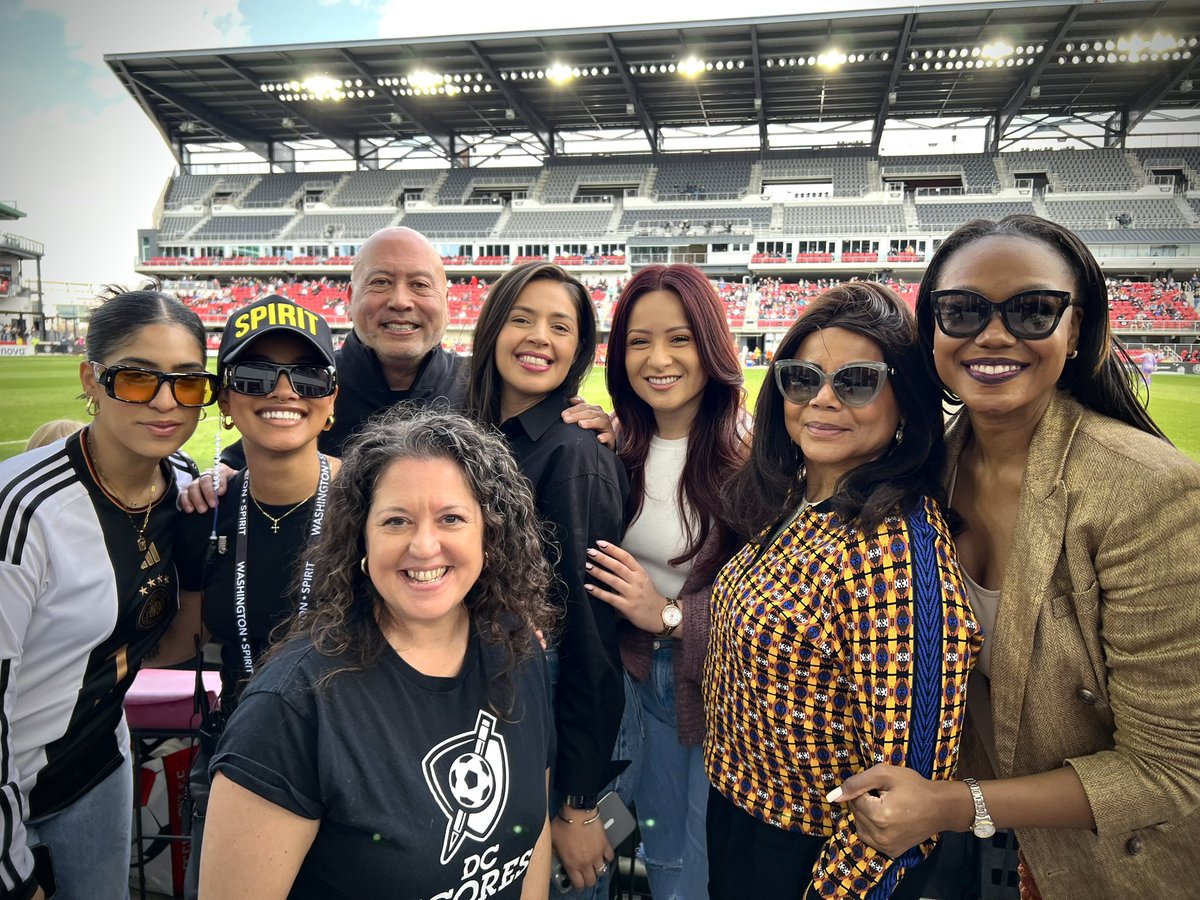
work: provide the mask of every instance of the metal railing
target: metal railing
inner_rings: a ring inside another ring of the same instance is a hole
[[[0,247],[11,249],[26,253],[32,254],[40,257],[44,255],[44,244],[41,242],[9,233],[0,233]]]
[[[750,219],[721,219],[700,221],[676,220],[636,220],[633,225],[633,233],[639,236],[662,236],[683,237],[735,234],[743,234],[752,235],[756,227]]]
[[[693,191],[671,192],[655,192],[656,199],[661,202],[700,201],[735,201],[743,199],[746,191],[730,192],[710,192],[697,190]]]

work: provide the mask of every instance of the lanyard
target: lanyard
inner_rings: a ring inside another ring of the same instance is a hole
[[[252,676],[255,670],[254,657],[246,608],[246,581],[248,504],[250,485],[250,474],[248,468],[244,473],[238,513],[235,552],[234,602],[235,620],[239,638],[241,665],[246,676]],[[320,535],[331,476],[328,460],[324,454],[319,454],[320,474],[306,548]],[[297,601],[297,614],[302,617],[307,613],[315,568],[311,560],[305,559],[303,565],[303,576],[300,584]]]

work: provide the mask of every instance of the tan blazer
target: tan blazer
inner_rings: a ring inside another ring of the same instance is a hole
[[[985,639],[992,642],[991,691],[999,777],[1038,773],[1070,763],[1082,780],[1098,830],[1018,829],[1018,838],[1045,900],[1200,898],[1200,467],[1154,437],[1084,408],[1066,393],[1056,394],[1033,435],[995,628]],[[958,774],[992,778],[991,767],[973,730],[968,727]],[[971,428],[965,413],[958,414],[948,428],[948,471],[953,471]]]

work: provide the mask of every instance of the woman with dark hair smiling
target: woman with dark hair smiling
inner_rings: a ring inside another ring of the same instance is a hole
[[[0,896],[19,900],[50,895],[56,879],[58,900],[121,900],[128,895],[133,789],[123,700],[141,666],[175,615],[180,584],[198,582],[204,542],[181,540],[175,503],[179,486],[190,480],[171,458],[194,432],[203,408],[215,402],[217,379],[205,369],[206,341],[202,320],[179,301],[150,289],[116,293],[91,313],[84,360],[78,366],[90,424],[79,433],[0,463],[0,817]]]
[[[782,339],[757,404],[750,459],[726,487],[728,521],[748,542],[720,571],[713,593],[711,646],[705,681],[705,759],[711,787],[707,818],[710,888],[713,900],[741,900],[751,884],[755,898],[839,897],[917,898],[932,866],[922,863],[936,848],[935,828],[886,855],[868,845],[857,821],[825,796],[850,775],[882,759],[940,781],[954,776],[966,684],[980,641],[939,504],[943,438],[939,394],[921,360],[912,315],[895,294],[882,285],[862,281],[829,289],[814,301]]]
[[[979,780],[933,785],[912,772],[880,766],[849,780],[840,791],[872,845],[890,854],[931,832],[956,829],[989,838],[996,828],[1015,828],[1027,865],[1021,864],[1024,892],[1055,900],[1083,897],[1192,898],[1200,856],[1200,616],[1194,548],[1200,545],[1200,468],[1170,446],[1135,393],[1136,369],[1110,330],[1105,279],[1098,264],[1077,235],[1047,220],[1025,215],[968,223],[946,238],[933,258],[919,289],[917,315],[924,360],[962,409],[948,428],[949,499],[966,524],[955,540],[967,587],[988,639],[972,684],[962,769]]]
[[[656,900],[705,900],[708,880],[704,820],[708,789],[701,748],[704,726],[701,684],[708,645],[711,582],[720,563],[720,488],[743,461],[748,442],[742,371],[719,297],[704,272],[689,264],[642,268],[627,284],[616,306],[609,343],[607,381],[618,421],[619,455],[630,476],[631,489],[625,512],[630,524],[620,545],[604,541],[588,551],[596,584],[586,587],[621,614],[621,652],[631,679],[620,745],[634,762],[621,779],[621,792],[635,803],[641,826],[643,859]]]
[[[547,781],[554,740],[546,668],[533,632],[553,621],[545,596],[550,580],[532,497],[503,442],[458,415],[400,410],[369,421],[351,445],[330,494],[321,536],[312,551],[314,603],[247,686],[217,748],[200,873],[201,900],[328,900],[384,897],[406,900],[459,896],[545,900],[549,879]]]
[[[553,779],[556,814],[551,823],[554,847],[575,889],[594,886],[598,875],[606,875],[613,853],[595,809],[599,795],[622,768],[611,760],[625,702],[615,618],[610,607],[584,590],[585,552],[599,540],[619,541],[628,482],[616,455],[591,433],[562,421],[561,414],[594,361],[597,327],[592,299],[584,285],[556,265],[535,262],[516,266],[492,286],[476,327],[468,384],[468,408],[484,424],[498,426],[508,440],[520,468],[531,483],[538,511],[552,532],[556,580],[555,602],[564,615],[559,646],[548,655],[556,712],[557,756]]]

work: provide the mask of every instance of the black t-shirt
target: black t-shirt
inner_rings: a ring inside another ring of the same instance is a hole
[[[294,814],[322,821],[289,895],[293,900],[379,897],[394,900],[450,900],[456,896],[516,898],[546,816],[545,776],[552,758],[554,738],[546,670],[540,650],[512,674],[513,709],[502,714],[491,709],[486,692],[503,666],[503,651],[472,634],[461,672],[453,678],[424,676],[391,652],[365,671],[330,674],[345,665],[340,658],[323,656],[307,641],[296,641],[267,663],[248,686],[223,735],[210,769]]]
[[[278,522],[278,532],[272,532],[272,522],[247,498],[247,553],[245,605],[245,619],[253,660],[259,660],[274,629],[295,611],[295,575],[302,566],[316,494],[304,504],[285,516],[292,506],[262,505]],[[202,617],[214,640],[221,644],[222,697],[226,705],[235,698],[238,685],[246,676],[235,598],[235,566],[238,516],[245,469],[229,479],[228,488],[218,507],[217,518],[218,542],[205,574]]]

